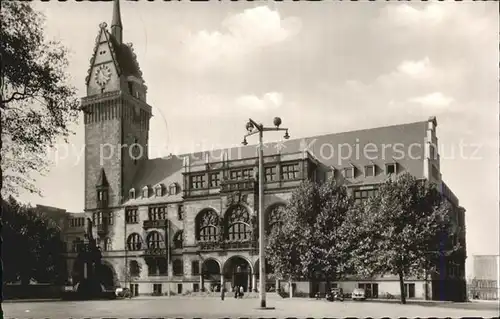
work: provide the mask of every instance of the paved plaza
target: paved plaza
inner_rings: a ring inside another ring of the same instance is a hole
[[[274,310],[258,310],[259,299],[240,299],[228,298],[223,301],[215,298],[161,297],[142,297],[129,300],[92,301],[24,302],[4,303],[3,308],[5,318],[109,318],[160,318],[220,318],[224,317],[237,318],[258,318],[265,317],[269,318],[306,317],[335,317],[339,318],[350,317],[393,317],[450,317],[454,318],[467,317],[491,317],[498,316],[498,311],[493,304],[480,305],[476,304],[434,304],[423,305],[374,302],[354,302],[350,301],[338,302],[329,302],[322,300],[300,299],[276,299],[268,300],[268,306],[275,307]]]

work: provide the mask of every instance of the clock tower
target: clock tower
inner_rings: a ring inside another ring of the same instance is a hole
[[[120,206],[132,185],[132,181],[137,170],[148,157],[148,142],[149,120],[152,115],[151,108],[146,99],[147,88],[138,64],[132,45],[123,43],[123,28],[121,18],[119,0],[113,0],[113,16],[110,30],[105,22],[100,24],[86,80],[87,95],[81,100],[84,111],[85,135],[85,211],[101,211]]]

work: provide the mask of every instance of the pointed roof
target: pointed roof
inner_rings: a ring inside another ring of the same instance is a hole
[[[100,187],[109,186],[104,169],[105,168],[101,168],[100,173],[98,180],[96,184],[97,187]]]
[[[105,23],[101,23],[99,33],[97,37],[93,52],[93,55],[90,61],[90,66],[87,73],[86,81],[86,85],[88,85],[90,80],[90,76],[101,40],[103,37],[108,44],[110,49],[113,62],[116,67],[119,76],[124,75],[125,77],[132,76],[136,77],[144,83],[142,76],[142,72],[140,69],[136,54],[134,52],[131,44],[120,43],[111,33],[106,30],[107,24]]]
[[[121,18],[120,5],[119,0],[114,0],[113,13],[112,21],[111,26],[111,32],[113,36],[121,45],[122,42],[122,38],[123,28]]]

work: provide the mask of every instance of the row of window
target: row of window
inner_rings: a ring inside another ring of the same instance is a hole
[[[281,180],[291,180],[298,179],[300,175],[299,172],[299,164],[289,164],[285,165],[281,165]],[[229,171],[229,176],[230,180],[245,180],[251,178],[254,174],[254,168],[246,168],[244,169],[237,169]],[[206,188],[206,174],[197,174],[189,176],[189,184],[191,189],[202,189]],[[211,188],[215,188],[220,186],[221,172],[208,173],[208,186]],[[265,181],[274,181],[278,180],[277,173],[277,166],[265,167],[264,169]]]
[[[127,239],[127,249],[131,251],[138,251],[143,249],[147,247],[148,249],[165,248],[165,240],[159,232],[155,231],[151,231],[146,238],[146,247],[144,247],[142,237],[137,233],[130,234]],[[183,244],[183,231],[181,230],[174,233],[173,244],[173,248],[178,249],[182,248]]]
[[[162,197],[166,195],[167,195],[165,186],[162,184],[160,184],[154,187],[154,195],[157,197]],[[169,196],[176,195],[180,192],[180,188],[179,184],[175,183],[173,183],[169,186],[168,190],[168,194]],[[152,190],[149,186],[145,186],[142,190],[142,198],[149,198],[152,194]],[[135,199],[136,197],[136,191],[133,187],[129,192],[129,198],[131,199]]]
[[[166,258],[155,258],[147,261],[148,272],[148,276],[163,275],[168,275],[168,264]],[[174,276],[184,276],[184,264],[183,260],[179,259],[172,260],[172,271]],[[139,263],[135,260],[131,260],[129,263],[129,271],[131,276],[140,276],[140,270]],[[191,262],[191,275],[196,276],[200,275],[201,271],[200,266],[200,262],[196,260]]]
[[[101,224],[113,225],[113,219],[114,221],[113,214],[112,212],[103,213],[105,212],[94,212],[92,215],[92,219],[93,225],[103,225]]]
[[[152,221],[167,220],[168,218],[168,206],[152,206],[148,208],[148,219]],[[136,224],[139,222],[138,207],[133,207],[131,208],[127,208],[125,213],[126,217],[126,224]],[[183,220],[184,210],[182,205],[178,205],[177,214],[177,220]]]
[[[97,246],[103,251],[111,251],[112,249],[112,242],[110,238],[106,238],[103,240],[97,237],[96,242]],[[72,242],[70,247],[68,247],[71,252],[77,252],[79,251],[79,247],[84,244],[83,240],[79,239],[81,238],[77,238]]]
[[[366,165],[364,168],[364,177],[372,177],[378,175],[379,171],[378,170],[378,166],[374,164],[370,164],[372,165]],[[347,167],[343,169],[343,174],[344,178],[355,178],[359,175],[358,173],[358,169],[356,166],[352,165],[351,167]],[[385,172],[387,175],[392,174],[396,174],[397,172],[397,163],[387,163],[385,166]]]
[[[85,218],[83,217],[76,217],[78,218],[73,218],[69,219],[69,226],[73,228],[80,227],[84,227],[85,225]]]

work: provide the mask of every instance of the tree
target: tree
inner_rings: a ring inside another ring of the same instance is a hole
[[[1,90],[1,139],[2,192],[5,197],[11,194],[17,194],[20,188],[39,193],[30,174],[34,171],[44,173],[49,162],[46,146],[53,146],[59,136],[68,137],[70,133],[69,124],[76,121],[80,109],[75,88],[68,84],[69,79],[66,70],[68,65],[67,50],[60,43],[45,40],[43,25],[45,17],[40,13],[35,11],[28,3],[17,1],[4,1],[1,6],[2,24],[0,31],[0,54],[2,62],[0,82]]]
[[[8,201],[2,201],[2,220],[3,226],[2,230],[3,242],[2,248],[3,270],[3,281],[7,283],[20,282],[23,284],[29,284],[32,280],[42,283],[52,283],[56,284],[61,283],[65,278],[65,268],[62,254],[65,249],[60,237],[60,229],[52,220],[41,215],[32,207],[19,204],[14,198],[10,197]]]
[[[358,239],[367,238],[366,242],[362,242],[354,252],[363,263],[357,263],[357,270],[362,273],[381,274],[388,273],[398,275],[400,284],[401,303],[406,303],[404,284],[404,279],[409,276],[423,277],[422,271],[437,271],[436,261],[442,258],[446,258],[461,249],[453,243],[454,231],[451,219],[452,213],[452,207],[448,201],[443,198],[435,186],[426,181],[418,180],[409,174],[404,174],[395,180],[389,180],[380,187],[377,196],[362,207],[361,211],[366,219],[358,221],[360,225],[357,232]]]
[[[276,273],[285,278],[292,279],[298,278],[319,279],[328,281],[338,279],[350,272],[349,254],[350,232],[351,227],[347,225],[348,220],[346,217],[352,203],[344,186],[339,186],[333,178],[322,184],[305,181],[294,191],[284,213],[281,227],[273,228],[268,241],[268,253],[269,262],[274,266]]]

